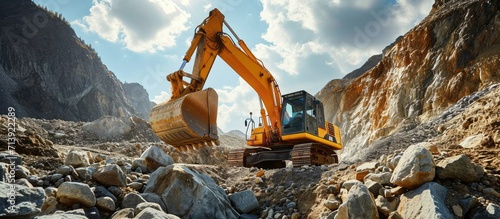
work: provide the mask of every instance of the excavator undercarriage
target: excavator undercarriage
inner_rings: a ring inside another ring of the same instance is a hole
[[[228,165],[233,166],[268,168],[281,168],[286,167],[286,160],[292,161],[293,167],[298,167],[306,165],[317,165],[338,163],[337,153],[329,147],[321,144],[313,143],[296,144],[298,145],[276,147],[272,149],[260,147],[258,148],[250,148],[234,149],[229,152],[228,159]]]

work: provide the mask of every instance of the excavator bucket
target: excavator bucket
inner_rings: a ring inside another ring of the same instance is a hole
[[[217,116],[218,96],[214,89],[210,88],[204,90],[188,94],[181,97],[158,105],[153,108],[150,115],[150,123],[153,130],[162,141],[175,147],[180,151],[192,150],[193,148],[197,149],[206,145],[211,146],[214,144],[219,145],[216,122]]]

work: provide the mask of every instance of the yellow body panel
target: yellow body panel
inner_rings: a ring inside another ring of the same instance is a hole
[[[301,133],[297,133],[293,134],[285,135],[282,136],[283,142],[289,142],[297,144],[301,143],[314,142],[319,143],[332,147],[336,150],[338,150],[342,149],[342,145],[339,143],[334,142],[314,135],[309,133],[303,132]]]

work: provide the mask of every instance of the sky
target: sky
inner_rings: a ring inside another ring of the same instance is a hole
[[[433,0],[235,0],[86,0],[33,0],[36,4],[46,6],[49,10],[61,13],[70,23],[77,35],[96,50],[104,64],[123,82],[138,82],[148,91],[150,100],[159,103],[169,100],[170,94],[170,85],[165,76],[179,69],[184,55],[194,34],[194,28],[207,17],[210,10],[217,7],[224,15],[227,22],[277,80],[282,94],[304,90],[314,95],[331,80],[341,78],[346,74],[361,66],[370,56],[381,53],[382,49],[415,26],[431,11]],[[217,91],[219,98],[218,126],[225,132],[232,130],[245,131],[244,120],[249,117],[249,112],[259,113],[259,101],[255,91],[219,58],[215,62],[204,88],[212,87]],[[184,70],[191,73],[192,65],[188,64]]]

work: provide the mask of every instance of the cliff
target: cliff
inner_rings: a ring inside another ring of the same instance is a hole
[[[368,146],[375,140],[405,128],[410,128],[418,124],[429,120],[441,113],[461,98],[474,92],[500,81],[500,2],[496,1],[478,0],[474,1],[436,1],[431,12],[422,22],[407,33],[388,50],[377,65],[354,80],[333,80],[316,95],[324,102],[327,119],[341,126],[344,137],[344,150],[341,158],[351,157]]]
[[[60,14],[50,12],[37,6],[29,0],[16,1],[8,0],[0,2],[0,114],[7,114],[7,107],[15,107],[17,117],[29,117],[78,121],[92,121],[105,115],[120,116],[127,116],[138,114],[145,119],[142,114],[143,109],[136,110],[133,106],[135,101],[128,100],[121,83],[112,72],[108,70],[92,47],[76,36],[74,31]],[[147,94],[140,97],[147,98]],[[143,100],[149,102],[149,99]]]

